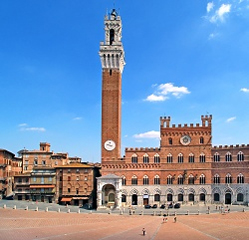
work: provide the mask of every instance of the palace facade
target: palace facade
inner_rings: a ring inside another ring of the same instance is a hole
[[[99,53],[102,67],[102,131],[101,136],[102,176],[98,178],[97,193],[97,208],[104,208],[112,206],[118,208],[131,205],[160,204],[175,202],[186,204],[218,203],[225,204],[247,204],[249,200],[248,192],[249,188],[249,145],[212,146],[212,115],[201,116],[201,123],[193,124],[171,124],[171,117],[160,117],[160,148],[126,148],[124,158],[120,155],[121,143],[121,92],[122,74],[125,63],[124,58],[124,51],[121,39],[122,35],[122,25],[121,18],[114,8],[111,13],[104,18],[105,31],[105,41],[100,43],[100,49]]]

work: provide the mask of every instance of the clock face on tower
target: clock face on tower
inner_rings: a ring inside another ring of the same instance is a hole
[[[184,145],[188,145],[191,141],[191,140],[190,136],[186,135],[185,135],[181,137],[180,140],[181,144]]]
[[[116,145],[114,141],[112,140],[108,140],[104,143],[104,147],[107,151],[111,151],[115,149]]]

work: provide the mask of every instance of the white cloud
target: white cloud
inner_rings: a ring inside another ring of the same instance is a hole
[[[24,127],[19,130],[24,131],[30,131],[45,132],[46,130],[46,129],[42,127],[28,127],[24,128]]]
[[[213,2],[209,2],[207,5],[207,12],[209,13],[214,7],[214,3]]]
[[[171,93],[175,96],[179,97],[184,94],[188,94],[190,93],[187,88],[182,86],[183,87],[179,87],[175,86],[171,83],[168,83],[164,84],[160,84],[158,88],[159,88],[159,89],[163,95],[167,95],[167,94]]]
[[[174,97],[179,98],[185,94],[189,94],[190,93],[188,89],[187,88],[183,86],[179,87],[175,86],[171,83],[164,83],[166,84],[161,84],[157,87],[156,92],[148,96],[145,100],[146,101],[164,101],[170,97],[167,96],[171,95],[176,96]]]
[[[139,139],[144,138],[151,138],[149,139],[154,138],[158,138],[156,139],[160,138],[160,132],[158,131],[148,131],[148,132],[137,134],[136,134],[132,137],[137,138],[141,138]]]
[[[247,88],[241,88],[240,91],[248,93],[246,92],[249,92],[249,89]]]
[[[82,117],[76,117],[72,119],[75,121],[77,121],[82,119]]]
[[[231,8],[232,5],[230,4],[222,4],[218,10],[216,10],[214,15],[213,15],[209,18],[210,20],[210,22],[214,23],[218,21],[224,21],[225,14],[226,16],[229,12],[230,14]]]
[[[158,96],[154,94],[149,95],[146,99],[146,101],[154,102],[157,101],[165,101],[166,99],[166,97],[161,95],[162,96]]]
[[[230,122],[234,121],[236,118],[237,117],[233,117],[229,118],[225,121],[229,123]]]
[[[45,132],[46,130],[45,128],[41,127],[28,127],[28,124],[24,123],[17,125],[19,126],[19,130],[22,131],[32,131],[41,132]]]

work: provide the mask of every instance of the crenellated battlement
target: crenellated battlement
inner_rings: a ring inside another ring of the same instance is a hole
[[[234,145],[225,145],[213,146],[213,149],[220,149],[218,150],[223,149],[229,149],[244,148],[248,148],[249,146],[249,144],[242,144],[240,145],[238,144]]]
[[[125,152],[132,151],[144,151],[151,152],[160,151],[160,148],[150,148],[144,147],[146,148],[140,147],[142,148],[125,148]]]
[[[160,118],[160,127],[163,128],[183,128],[206,127],[211,127],[212,117],[212,115],[201,115],[201,119],[202,123],[200,126],[200,123],[196,123],[195,125],[192,123],[189,124],[189,125],[186,123],[182,125],[183,124],[174,124],[170,125],[171,118],[169,116],[161,117]]]
[[[146,164],[140,163],[142,164],[136,164],[128,163],[126,164],[102,164],[102,169],[127,169],[125,170],[134,169],[160,169],[161,165],[159,164],[154,163],[150,164]]]

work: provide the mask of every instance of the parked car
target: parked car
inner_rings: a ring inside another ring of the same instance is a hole
[[[146,209],[150,209],[151,207],[152,206],[148,204],[143,207]]]
[[[155,204],[151,207],[153,208],[157,208],[157,204]]]
[[[162,204],[160,207],[160,209],[165,209],[166,206],[164,205],[166,204]]]
[[[178,209],[178,207],[179,209],[181,205],[180,204],[180,203],[176,203],[174,206],[174,208]]]

